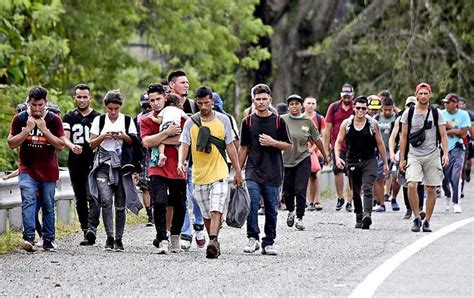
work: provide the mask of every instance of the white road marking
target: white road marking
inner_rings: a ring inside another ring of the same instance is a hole
[[[470,223],[474,222],[474,217],[455,222],[439,230],[421,238],[405,248],[379,266],[366,277],[363,282],[356,287],[349,297],[351,298],[368,297],[372,297],[377,289],[390,274],[406,260],[439,238],[456,230]]]

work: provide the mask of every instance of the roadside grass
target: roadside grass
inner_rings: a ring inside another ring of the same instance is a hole
[[[22,238],[22,231],[13,229],[10,227],[8,227],[6,232],[0,235],[0,255],[2,255],[14,252],[19,249],[23,241]],[[72,204],[71,209],[71,224],[66,224],[56,221],[56,239],[60,240],[64,238],[69,235],[81,232],[80,224],[77,218],[76,210],[74,204]],[[127,211],[126,226],[134,226],[147,223],[147,217],[146,213],[142,210],[138,216],[137,216],[130,212]],[[103,232],[104,228],[102,222],[97,229]]]

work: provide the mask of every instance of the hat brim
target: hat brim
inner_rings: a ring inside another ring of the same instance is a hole
[[[382,106],[373,106],[369,105],[368,108],[368,109],[375,110],[381,109]]]
[[[351,92],[342,92],[340,93],[341,97],[348,96],[353,96],[353,93]]]

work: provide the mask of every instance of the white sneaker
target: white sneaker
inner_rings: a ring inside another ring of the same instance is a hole
[[[258,250],[260,249],[260,245],[258,240],[252,237],[251,236],[248,240],[248,242],[244,249],[244,252],[249,253],[253,253]]]
[[[191,241],[182,239],[180,239],[180,246],[182,250],[186,251],[190,249],[191,245]]]
[[[35,245],[37,248],[43,248],[43,239],[41,236],[38,241]]]
[[[305,225],[304,227],[303,220],[301,219],[297,219],[295,225],[296,229],[301,231],[304,230],[305,230]]]
[[[451,200],[450,197],[446,197],[445,200],[445,211],[449,211],[450,209],[450,204]]]
[[[460,213],[462,212],[462,208],[461,208],[460,204],[453,204],[453,209],[454,213]]]
[[[169,241],[167,240],[162,240],[159,244],[159,245],[157,253],[160,254],[169,254]]]
[[[276,249],[272,246],[274,245],[269,245],[263,248],[262,249],[262,254],[267,255],[276,255],[278,254]]]
[[[200,248],[204,248],[206,243],[205,232],[203,231],[197,231],[196,234],[195,239],[196,237],[196,243],[199,249]]]

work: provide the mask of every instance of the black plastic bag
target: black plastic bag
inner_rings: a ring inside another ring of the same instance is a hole
[[[244,225],[250,211],[250,196],[248,191],[245,185],[241,187],[238,185],[235,189],[233,196],[230,198],[226,220],[227,225],[231,227],[240,228]]]

